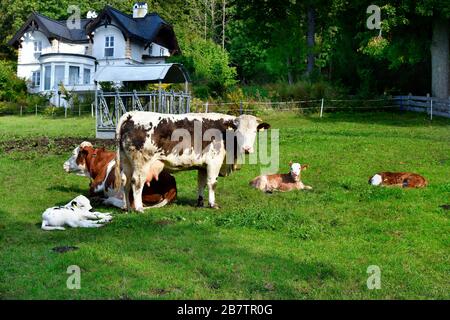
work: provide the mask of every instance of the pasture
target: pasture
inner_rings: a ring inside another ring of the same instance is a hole
[[[61,232],[45,232],[40,229],[41,215],[45,208],[65,203],[88,190],[88,179],[64,173],[61,165],[69,157],[75,140],[94,137],[94,122],[91,118],[55,119],[28,117],[0,117],[0,299],[316,299],[449,299],[450,245],[450,212],[439,206],[450,203],[450,120],[436,118],[431,123],[423,113],[354,113],[327,114],[323,119],[286,112],[262,117],[280,131],[280,172],[287,172],[289,159],[310,164],[301,179],[314,190],[266,195],[249,187],[248,182],[260,173],[258,165],[247,165],[227,178],[219,178],[216,196],[221,210],[196,209],[196,172],[176,173],[179,194],[175,204],[141,214],[125,214],[115,209],[100,207],[98,211],[111,212],[115,215],[113,222],[102,229],[71,229]],[[374,172],[387,170],[417,172],[428,178],[430,187],[420,190],[369,187],[367,180]],[[71,264],[81,267],[81,290],[66,289],[67,269]],[[370,264],[381,268],[381,289],[369,290],[366,284]],[[61,253],[51,251],[56,246],[78,246],[79,250]]]

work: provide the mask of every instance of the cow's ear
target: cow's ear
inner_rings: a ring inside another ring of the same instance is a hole
[[[83,156],[87,156],[89,152],[87,149],[89,147],[83,147],[80,151],[80,152]]]
[[[229,130],[237,130],[237,125],[233,122],[235,121],[227,121],[225,124],[225,125],[228,131]]]
[[[289,165],[288,163],[289,167],[291,167],[293,163],[292,161],[289,161]]]
[[[307,169],[309,166],[308,164],[303,164],[302,166],[301,164],[301,169],[302,171]]]
[[[269,129],[271,127],[270,124],[263,122],[264,123],[260,123],[257,127],[257,129],[258,131],[265,130]]]

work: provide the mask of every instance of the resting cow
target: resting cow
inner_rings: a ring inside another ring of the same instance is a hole
[[[274,191],[282,191],[282,192],[294,190],[301,190],[306,189],[311,191],[312,187],[303,184],[301,180],[301,172],[305,170],[309,166],[306,164],[301,165],[298,163],[292,163],[292,160],[289,164],[290,172],[285,174],[279,174],[265,175],[259,176],[254,179],[250,182],[250,186],[265,192],[270,193]]]
[[[72,156],[64,164],[64,170],[69,173],[73,172],[79,175],[89,177],[91,180],[89,194],[93,197],[99,197],[104,199],[104,204],[111,205],[121,208],[124,208],[123,191],[115,189],[116,181],[122,178],[116,179],[116,169],[115,152],[105,150],[104,148],[94,149],[92,143],[84,141],[73,151]],[[161,171],[158,175],[152,174],[153,181],[145,185],[142,197],[144,205],[148,208],[156,208],[161,207],[172,202],[176,199],[177,192],[175,178],[166,171]],[[133,207],[133,200],[131,194],[131,201]]]
[[[419,188],[427,186],[428,183],[426,179],[418,174],[406,172],[379,172],[369,179],[369,184],[376,186],[384,186],[388,185],[393,186],[399,186],[405,188]]]
[[[228,164],[223,163],[228,152],[237,153],[252,153],[257,131],[271,127],[253,115],[242,115],[238,117],[216,113],[194,114],[182,114],[176,115],[135,111],[124,114],[119,121],[116,133],[118,144],[118,153],[116,161],[120,161],[121,167],[126,177],[124,188],[127,208],[130,209],[129,194],[131,190],[135,201],[135,209],[139,211],[143,210],[141,198],[142,190],[145,184],[149,179],[147,172],[165,169],[170,171],[193,170],[198,170],[198,206],[203,206],[203,194],[206,185],[209,192],[209,207],[217,208],[215,200],[215,190],[218,176]]]
[[[65,230],[64,226],[67,225],[74,228],[82,227],[83,228],[96,228],[104,226],[104,224],[111,221],[112,217],[109,213],[91,212],[92,207],[88,199],[82,195],[77,197],[64,206],[48,208],[42,215],[42,223],[41,228],[46,231],[61,230]]]

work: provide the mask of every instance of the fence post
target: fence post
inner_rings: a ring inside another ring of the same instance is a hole
[[[24,115],[23,114],[23,106],[21,106],[20,109],[20,116]]]
[[[65,111],[65,118],[67,118],[67,107],[66,106],[64,107]]]
[[[410,92],[408,95],[408,100],[406,101],[408,101],[407,106],[408,108],[412,108],[411,107],[410,103],[412,94]]]
[[[430,101],[431,103],[430,98],[430,94],[428,92],[426,95],[427,101],[426,105],[427,105],[426,109],[427,107],[426,111],[428,114],[428,106],[430,106]],[[430,110],[431,112],[431,109]]]
[[[322,98],[321,101],[320,117],[321,119],[323,115],[324,102],[324,98]]]
[[[38,112],[38,108],[36,103],[35,108],[35,115],[37,118]]]
[[[91,117],[94,118],[93,104],[92,102],[91,105]]]
[[[244,114],[243,113],[243,101],[240,101],[240,115]]]
[[[208,100],[205,104],[205,113],[208,113],[208,103],[209,105]]]
[[[433,100],[431,96],[430,105],[430,120],[433,120]]]
[[[81,117],[81,105],[79,102],[79,109],[78,112],[79,110],[78,114],[79,112],[79,117]]]

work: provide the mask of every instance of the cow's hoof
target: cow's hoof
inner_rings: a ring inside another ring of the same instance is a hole
[[[220,207],[216,204],[209,204],[209,208],[214,209],[220,209]]]
[[[141,208],[137,208],[134,210],[138,213],[144,213],[144,209],[142,206]]]
[[[203,198],[199,197],[197,201],[197,207],[201,208],[204,207],[204,203]]]

